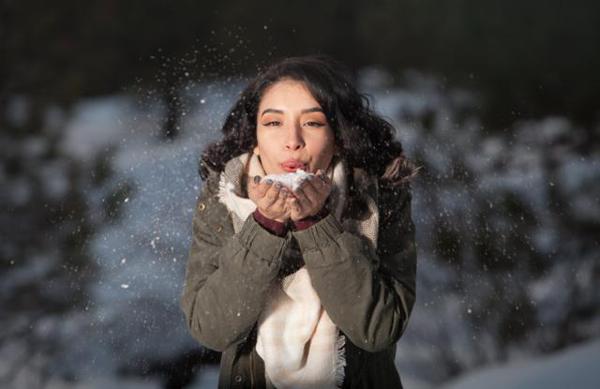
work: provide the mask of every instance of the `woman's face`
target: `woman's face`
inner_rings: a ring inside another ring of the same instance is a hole
[[[253,151],[259,155],[263,168],[267,174],[272,174],[292,172],[299,168],[314,173],[319,169],[326,170],[332,159],[334,151],[334,134],[321,107],[302,82],[288,79],[284,79],[272,85],[266,89],[260,102],[257,115],[257,145]]]

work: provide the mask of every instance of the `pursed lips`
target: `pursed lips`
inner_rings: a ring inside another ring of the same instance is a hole
[[[294,171],[298,169],[306,170],[307,164],[301,161],[297,160],[287,160],[281,164],[282,168],[287,171]]]

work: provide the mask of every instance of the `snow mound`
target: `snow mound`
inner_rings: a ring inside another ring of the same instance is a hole
[[[526,360],[515,362],[502,366],[487,368],[457,379],[442,387],[442,389],[478,389],[482,388],[491,389],[538,389],[562,389],[566,388],[589,389],[598,388],[600,383],[600,340],[596,340],[591,342],[569,348],[553,355],[533,360]]]

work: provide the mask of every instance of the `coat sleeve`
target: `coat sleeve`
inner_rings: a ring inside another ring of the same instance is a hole
[[[376,252],[362,237],[344,230],[342,226],[332,214],[307,229],[293,232],[301,250],[314,287],[325,309],[332,320],[356,346],[370,352],[381,351],[396,343],[406,328],[415,300],[416,257],[415,230],[411,215],[411,192],[407,183],[401,187],[387,192],[384,196],[388,196],[387,204],[392,204],[391,209],[381,210],[378,246]]]
[[[265,303],[269,286],[278,273],[284,248],[289,240],[272,234],[259,225],[251,215],[246,220],[241,230],[234,235],[227,209],[217,199],[218,175],[212,175],[205,184],[198,200],[192,223],[193,236],[186,267],[183,291],[180,300],[180,306],[185,315],[191,336],[207,348],[222,352],[233,344],[241,343],[253,328]]]

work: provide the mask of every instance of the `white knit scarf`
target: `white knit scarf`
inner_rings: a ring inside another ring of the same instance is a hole
[[[317,294],[312,286],[309,273],[304,265],[294,273],[287,276],[279,283],[272,283],[266,304],[259,318],[256,346],[256,350],[264,362],[267,378],[279,389],[331,389],[341,387],[344,377],[345,356],[344,343],[345,339],[324,309]],[[250,154],[246,153],[228,162],[220,180],[219,199],[230,211],[236,233],[240,230],[247,217],[256,209],[256,205],[250,199],[239,196],[236,192],[240,192],[240,177],[242,170],[248,162],[248,175],[250,179],[256,175],[262,176],[266,175],[258,157],[254,154],[248,159]],[[329,200],[335,216],[340,222],[347,191],[345,179],[345,168],[342,160],[333,161],[326,173],[332,179],[333,187]],[[345,228],[363,233],[376,247],[379,212],[371,197],[365,195],[372,216],[362,221],[347,219],[343,224]]]

